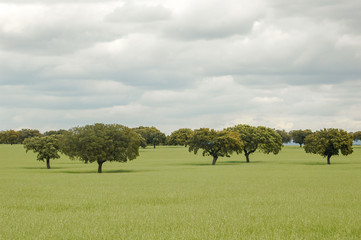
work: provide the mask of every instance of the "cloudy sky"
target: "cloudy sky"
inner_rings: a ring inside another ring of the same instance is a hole
[[[108,123],[119,123],[132,127],[141,125],[157,127],[165,133],[184,127],[194,128],[207,127],[219,129],[241,123],[289,130],[310,128],[316,130],[325,127],[336,127],[352,131],[361,130],[361,1],[357,0],[196,0],[22,0],[0,0],[0,130],[28,128],[34,128],[43,131],[71,127],[99,122]]]

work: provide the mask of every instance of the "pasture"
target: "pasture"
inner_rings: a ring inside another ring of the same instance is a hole
[[[183,147],[163,147],[140,149],[140,157],[128,163],[106,162],[103,166],[103,174],[97,174],[97,163],[87,164],[76,161],[72,161],[65,157],[51,161],[51,170],[46,169],[45,163],[37,161],[35,155],[30,151],[27,155],[22,145],[0,145],[0,239],[176,239],[361,239],[361,146],[354,146],[354,153],[348,156],[335,156],[331,158],[331,165],[327,165],[325,159],[318,155],[306,154],[303,149],[297,146],[285,146],[279,155],[252,154],[249,163],[245,163],[244,155],[234,155],[230,158],[220,158],[215,166],[211,166],[212,157],[204,157],[200,154],[195,155]]]

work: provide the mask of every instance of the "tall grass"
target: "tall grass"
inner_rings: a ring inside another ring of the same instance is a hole
[[[46,169],[45,163],[36,161],[35,155],[31,153],[26,154],[21,145],[0,145],[0,239],[361,239],[361,147],[355,147],[355,153],[346,157],[332,157],[330,166],[326,165],[326,160],[320,156],[307,154],[298,146],[287,146],[277,156],[258,153],[251,156],[251,162],[247,164],[242,155],[219,159],[215,166],[211,166],[211,157],[204,157],[190,153],[183,147],[160,147],[141,150],[140,157],[130,163],[104,163],[102,174],[98,174],[96,164],[86,164],[64,158],[51,161],[52,169]]]

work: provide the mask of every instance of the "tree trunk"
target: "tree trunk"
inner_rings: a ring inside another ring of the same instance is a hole
[[[154,142],[154,148],[156,148],[156,144]]]
[[[218,158],[218,156],[213,156],[212,166],[213,165],[215,165]]]
[[[102,166],[104,162],[98,162],[98,173],[102,173]]]
[[[298,144],[300,145],[301,148],[302,146],[302,144]]]
[[[249,158],[249,154],[251,153],[245,153],[246,161],[248,164],[250,162]]]
[[[46,160],[47,165],[47,169],[50,169],[50,159],[48,157]]]
[[[328,155],[327,158],[327,164],[330,164],[330,159],[332,155]]]

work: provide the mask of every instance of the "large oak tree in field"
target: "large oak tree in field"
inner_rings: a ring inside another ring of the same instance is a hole
[[[139,135],[129,128],[118,124],[107,124],[97,123],[93,125],[88,125],[81,127],[76,127],[62,134],[62,143],[61,148],[63,153],[67,155],[72,159],[77,159],[86,162],[98,162],[98,173],[102,173],[102,166],[104,162],[108,161],[127,162],[128,160],[132,160],[139,156],[139,148],[141,141]]]
[[[244,124],[240,124],[233,127],[228,128],[227,130],[239,133],[240,138],[243,143],[243,147],[242,149],[246,158],[246,163],[250,162],[249,155],[253,153],[258,150],[266,154],[272,153],[277,155],[281,149],[282,149],[283,145],[281,136],[273,129],[261,126],[257,127],[252,126]]]
[[[36,153],[37,153],[37,160],[42,161],[46,161],[47,168],[50,169],[50,159],[55,159],[60,158],[59,151],[59,138],[56,136],[43,136],[41,137],[37,137],[27,138],[23,141],[24,147],[27,153],[30,149],[31,150]]]
[[[213,158],[212,165],[215,165],[218,158],[228,156],[234,152],[240,153],[243,146],[243,144],[240,138],[238,133],[234,132],[222,131],[217,131],[213,129],[202,128],[194,130],[194,134],[190,138],[187,144],[189,147],[189,152],[194,152],[195,155],[201,148],[203,151],[203,156],[212,156]]]
[[[308,153],[318,154],[322,156],[327,157],[327,164],[330,164],[330,158],[335,155],[339,155],[340,151],[342,155],[347,155],[352,153],[353,151],[352,147],[353,137],[345,131],[340,129],[328,128],[330,129],[325,129],[314,132],[316,133],[311,134],[306,137],[305,141],[304,150]]]

